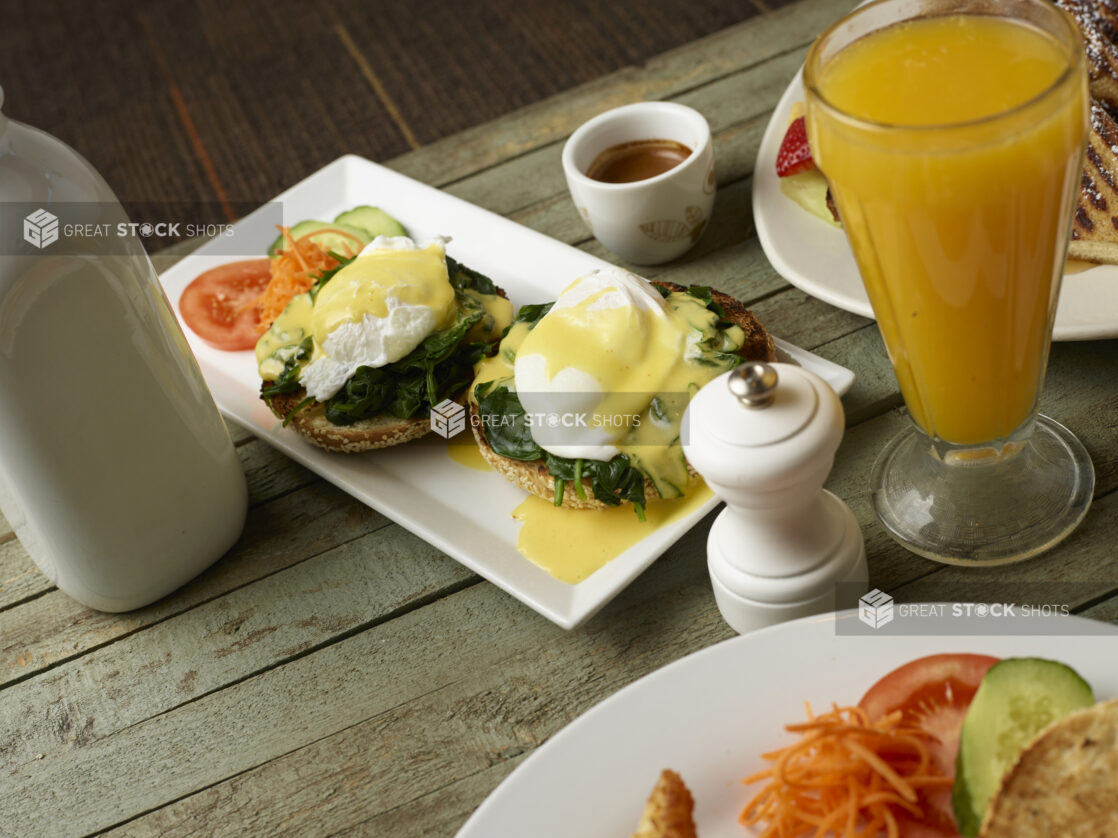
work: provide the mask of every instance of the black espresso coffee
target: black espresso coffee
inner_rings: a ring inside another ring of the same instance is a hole
[[[591,164],[586,173],[591,179],[607,183],[626,183],[649,179],[670,170],[686,160],[692,152],[687,146],[676,141],[663,139],[648,139],[623,143],[609,147],[598,155]]]

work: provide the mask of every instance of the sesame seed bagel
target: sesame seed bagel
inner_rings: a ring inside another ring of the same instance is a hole
[[[497,453],[488,443],[475,405],[471,400],[470,407],[471,420],[470,425],[485,461],[507,480],[520,488],[552,503],[555,499],[554,477],[549,473],[546,463],[541,460],[526,461],[509,458]],[[754,314],[739,301],[720,291],[712,290],[712,297],[726,312],[727,319],[742,328],[745,333],[745,341],[737,354],[745,361],[775,361],[776,353],[772,339]],[[594,498],[590,478],[582,478],[586,497],[581,499],[571,485],[564,489],[561,506],[574,509],[604,509],[611,506]],[[660,497],[651,479],[646,478],[644,494],[646,501]],[[674,292],[685,291],[687,287],[668,282],[655,281],[652,283]],[[698,478],[698,473],[688,465],[688,472],[692,480]]]
[[[348,425],[336,425],[326,418],[324,404],[316,402],[302,409],[292,417],[288,425],[317,446],[340,453],[355,453],[402,444],[421,437],[431,432],[430,418],[426,416],[403,419],[387,414],[382,414]],[[269,397],[261,396],[276,416],[282,419],[306,398],[306,390],[301,390]],[[465,397],[464,391],[458,399]],[[271,382],[263,382],[266,387]]]

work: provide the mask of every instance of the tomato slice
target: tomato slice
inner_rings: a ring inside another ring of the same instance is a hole
[[[968,707],[985,673],[998,659],[990,656],[971,654],[938,654],[914,660],[887,674],[870,688],[858,704],[872,721],[901,709],[904,723],[918,726],[937,738],[929,744],[930,755],[943,775],[953,777],[961,727]],[[904,817],[898,818],[903,838],[936,838],[940,836],[957,836],[949,788],[933,790],[927,796],[928,806],[927,817],[920,823]]]
[[[270,259],[264,258],[226,264],[202,273],[189,284],[180,298],[179,307],[183,320],[194,333],[207,343],[219,349],[233,351],[254,348],[259,337],[258,313],[253,303],[260,296],[270,279]]]

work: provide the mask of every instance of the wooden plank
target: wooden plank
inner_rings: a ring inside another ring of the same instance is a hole
[[[795,288],[791,288],[753,304],[752,309],[771,332],[802,348],[813,349],[822,344],[864,328],[866,324],[865,318],[833,307]]]
[[[1096,474],[1096,497],[1118,488],[1118,397],[1118,356],[1111,341],[1055,343],[1051,351],[1046,382],[1040,406],[1041,412],[1064,424],[1082,440],[1092,458]]]
[[[423,600],[437,597],[478,580],[471,572],[399,527],[390,527],[341,546],[157,624],[0,692],[0,748],[17,775],[30,777],[72,762],[83,752],[147,720],[304,655],[318,647],[381,622]],[[270,724],[283,728],[284,712],[277,707]]]
[[[702,540],[693,532],[673,556],[642,577],[584,631],[564,633],[490,585],[476,585],[364,631],[106,736],[93,735],[76,748],[57,744],[59,725],[50,733],[30,715],[64,721],[69,741],[86,728],[99,735],[101,722],[81,705],[92,701],[119,726],[122,699],[95,661],[100,652],[88,655],[72,678],[100,679],[112,693],[104,697],[58,693],[62,700],[23,711],[32,696],[18,685],[4,695],[16,718],[6,717],[2,729],[13,730],[12,720],[35,726],[35,746],[24,739],[8,746],[12,771],[5,780],[6,798],[23,802],[6,814],[6,824],[18,833],[65,810],[75,833],[103,828],[215,783],[230,783],[220,811],[209,805],[206,818],[224,833],[282,824],[296,832],[301,825],[359,815],[362,819],[533,748],[581,711],[643,673],[731,634],[717,613],[706,578]],[[176,621],[176,649],[189,637],[204,642],[238,612],[219,608],[233,596],[212,603],[213,620],[200,622],[193,613]],[[146,677],[159,694],[178,691],[189,669],[149,638],[163,675]],[[344,589],[304,591],[315,611],[334,612]],[[260,613],[240,630],[257,632],[276,623]],[[220,670],[223,660],[189,662]],[[329,786],[347,788],[345,795],[326,794]],[[52,751],[35,760],[40,741]],[[304,749],[294,763],[279,757]],[[242,773],[263,765],[259,778]],[[278,624],[268,637],[289,630]]]
[[[889,410],[899,407],[902,403],[896,380],[879,332],[875,323],[869,323],[858,330],[833,341],[814,347],[813,351],[825,358],[855,371],[857,377],[852,388],[842,398],[847,426],[851,427]]]
[[[239,446],[247,442],[256,438],[247,428],[232,419],[222,416],[225,422],[235,446]]]
[[[35,598],[52,589],[53,585],[42,575],[31,561],[21,543],[13,535],[0,543],[0,614],[17,605]]]
[[[1114,623],[1118,623],[1118,596],[1108,590],[1101,601],[1095,603],[1079,612],[1080,615],[1089,618]]]
[[[639,100],[668,98],[793,50],[804,48],[824,27],[850,9],[850,0],[806,0],[725,30],[653,59],[640,68],[629,68],[522,109],[514,113],[408,153],[388,163],[392,168],[425,182],[442,186],[564,138],[589,117],[615,106]]]
[[[750,172],[756,155],[756,144],[752,148],[730,147],[728,140],[738,137],[737,126],[758,122],[767,123],[768,117],[802,63],[806,50],[796,49],[697,89],[691,90],[670,100],[696,109],[706,117],[715,139],[716,164],[719,183],[739,179]],[[567,189],[561,162],[561,153],[565,138],[504,162],[446,186],[445,191],[497,213],[508,215],[558,194],[565,194]],[[755,137],[759,144],[763,124]]]
[[[775,272],[766,260],[756,260],[757,243],[754,238],[723,247],[695,262],[690,261],[658,270],[651,275],[658,279],[686,285],[706,285],[722,290],[740,300],[748,306],[755,306],[759,301],[789,289],[786,281]]]
[[[366,544],[361,538],[388,526],[388,519],[337,489],[323,482],[251,510],[243,535],[229,553],[192,582],[149,607],[119,615],[89,610],[56,589],[20,606],[0,612],[0,686],[28,678],[61,661],[72,659],[147,627],[151,627],[289,567],[349,543]],[[24,554],[23,560],[28,573],[47,584]],[[1,692],[0,705],[11,700],[8,692]],[[137,659],[134,667],[151,663]],[[175,631],[165,625],[160,632]]]
[[[319,477],[278,450],[265,441],[251,435],[237,449],[248,487],[250,506],[256,506],[320,481]]]
[[[355,823],[342,831],[342,834],[401,836],[451,836],[458,830],[486,796],[509,774],[518,767],[532,752],[525,752],[409,801],[383,813]]]
[[[525,752],[464,778],[418,796],[412,801],[383,812],[370,805],[362,812],[352,812],[344,824],[330,820],[331,835],[400,836],[453,836],[484,797],[527,758],[530,752]],[[232,823],[226,820],[228,809],[240,812],[254,803],[258,788],[255,774],[265,767],[244,773],[230,783],[222,783],[143,815],[119,827],[100,833],[107,838],[191,838],[200,834],[211,836],[233,835],[249,817],[234,817]],[[261,811],[250,819],[263,832],[273,833],[280,820],[271,810],[270,799]],[[317,801],[310,801],[308,815],[318,814]],[[338,788],[348,788],[345,776],[338,776]],[[309,823],[306,828],[308,834],[313,833],[317,824]],[[305,822],[309,818],[301,817],[282,823]],[[361,806],[363,802],[359,799],[353,806]]]

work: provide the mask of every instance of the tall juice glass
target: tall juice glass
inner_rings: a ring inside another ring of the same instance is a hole
[[[885,447],[871,475],[876,513],[893,536],[918,554],[956,564],[1009,562],[1033,556],[1066,536],[1086,514],[1095,481],[1091,462],[1081,443],[1065,428],[1037,413],[1086,139],[1089,104],[1083,46],[1071,18],[1043,0],[880,0],[861,7],[821,35],[809,52],[804,72],[809,139],[815,159],[828,179],[914,426]]]

